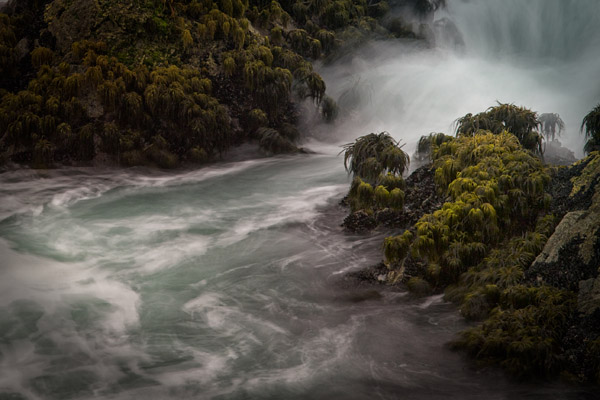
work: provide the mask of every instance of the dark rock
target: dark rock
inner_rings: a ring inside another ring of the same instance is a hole
[[[562,146],[561,142],[557,140],[553,140],[545,143],[544,157],[544,161],[549,164],[554,165],[570,165],[577,161],[572,150]]]
[[[346,275],[345,279],[356,282],[359,284],[365,283],[370,285],[377,284],[381,284],[387,282],[387,277],[389,270],[384,263],[380,263],[357,271],[351,272]]]
[[[406,180],[406,191],[404,217],[405,224],[404,227],[407,228],[413,225],[420,218],[425,214],[431,213],[438,209],[443,205],[444,197],[440,195],[434,180],[434,170],[430,164],[415,170]]]
[[[407,229],[416,223],[424,214],[431,213],[438,209],[442,206],[444,199],[438,192],[434,180],[434,171],[430,164],[417,169],[406,179],[405,200],[404,210],[396,211],[388,208],[375,211],[372,216],[361,210],[350,214],[344,221],[342,225],[351,232],[363,232],[371,230],[380,225],[390,228],[400,228]],[[342,206],[348,206],[347,196],[339,202]]]
[[[553,175],[549,188],[549,193],[552,197],[552,202],[550,208],[555,215],[562,217],[569,211],[583,210],[588,209],[591,205],[596,186],[600,178],[600,174],[591,173],[589,177],[589,182],[574,193],[574,185],[573,181],[581,178],[588,166],[592,167],[594,166],[589,164],[598,158],[589,157],[568,167],[559,167]]]
[[[582,314],[586,316],[592,315],[600,309],[600,279],[596,278],[590,278],[592,279],[584,280],[580,281],[579,285],[578,302],[578,311]]]
[[[28,55],[30,51],[30,46],[29,41],[27,38],[23,38],[16,44],[15,49],[15,54],[16,58],[19,62]]]
[[[584,240],[580,237],[573,237],[569,238],[564,238],[564,242],[560,243],[559,248],[555,249],[556,258],[549,262],[542,257],[543,253],[538,256],[530,268],[525,272],[525,276],[528,281],[532,283],[547,284],[562,289],[577,291],[580,285],[580,281],[589,279],[597,276],[598,272],[598,255],[594,256],[590,263],[585,263],[579,254],[581,246]]]
[[[377,225],[376,219],[374,217],[363,210],[359,210],[347,216],[344,220],[342,225],[348,230],[352,232],[365,232],[374,229]]]

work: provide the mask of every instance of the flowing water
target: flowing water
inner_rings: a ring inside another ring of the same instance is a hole
[[[37,172],[25,169],[0,173],[0,399],[369,399],[596,399],[597,388],[572,388],[549,383],[527,384],[512,382],[495,369],[477,370],[467,359],[444,346],[466,325],[453,307],[437,296],[415,300],[398,288],[360,286],[344,278],[345,273],[378,262],[385,230],[364,236],[345,233],[339,225],[347,211],[337,205],[350,183],[337,155],[339,146],[313,142],[307,145],[315,154],[227,162],[201,169],[166,173],[137,169],[119,170],[83,168]],[[445,130],[457,116],[489,106],[488,99],[517,102],[551,96],[549,106],[570,102],[567,113],[555,108],[546,111],[562,113],[569,134],[577,138],[569,113],[584,115],[593,104],[574,110],[599,93],[579,75],[572,75],[572,87],[583,91],[580,97],[566,90],[568,80],[560,73],[589,72],[599,64],[587,54],[597,46],[597,26],[585,22],[598,17],[598,2],[586,1],[481,1],[450,1],[448,10],[437,17],[452,18],[465,42],[438,38],[439,48],[423,49],[408,43],[367,45],[350,64],[333,65],[323,69],[334,95],[352,89],[363,96],[348,123],[334,128],[345,142],[369,131],[388,130],[410,142],[431,130]],[[501,18],[532,23],[531,29],[549,24],[534,20],[543,3],[554,5],[538,18],[566,18],[551,25],[578,38],[579,47],[567,46],[554,54],[554,46],[539,48],[535,38],[514,44],[513,29],[489,23]],[[571,16],[559,7],[568,3],[573,7]],[[543,77],[558,77],[545,86]],[[566,24],[577,15],[579,24]],[[502,97],[522,93],[522,98]]]
[[[600,101],[600,23],[600,3],[595,0],[448,0],[447,8],[437,13],[430,35],[435,37],[436,46],[432,48],[404,41],[382,41],[371,43],[347,56],[340,62],[322,69],[331,96],[339,101],[346,118],[337,130],[337,137],[348,137],[347,131],[358,135],[370,132],[388,131],[395,137],[407,143],[407,149],[412,150],[420,136],[433,132],[453,133],[453,121],[468,113],[478,113],[500,102],[524,106],[540,113],[558,113],[564,121],[565,129],[560,140],[581,158],[584,138],[579,131],[583,117]]]

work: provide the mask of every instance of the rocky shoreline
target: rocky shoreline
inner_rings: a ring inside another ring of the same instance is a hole
[[[555,330],[539,325],[541,329],[551,329],[547,333],[553,343],[551,368],[533,374],[539,377],[554,379],[558,374],[565,382],[598,382],[600,347],[600,279],[597,274],[600,263],[600,153],[593,153],[584,159],[567,166],[550,167],[554,172],[545,192],[553,198],[549,208],[556,225],[545,244],[525,268],[518,287],[529,287],[534,291],[546,287],[553,288],[572,298],[567,303],[559,302],[548,311],[563,313],[560,327]],[[367,232],[380,224],[400,231],[410,229],[419,218],[440,208],[445,199],[437,189],[433,178],[435,170],[430,164],[417,169],[406,180],[406,211],[395,213],[380,211],[370,215],[362,211],[351,213],[344,221],[343,226],[351,232]],[[417,296],[444,293],[447,300],[456,301],[453,294],[454,286],[433,288],[411,282],[411,276],[420,276],[427,263],[410,255],[405,262],[403,277],[399,281],[393,271],[394,267],[382,262],[348,274],[345,278],[363,289],[385,285],[401,285]],[[495,365],[503,367],[516,377],[531,376],[515,367],[509,367],[506,361],[512,357],[503,350],[493,356],[488,355],[480,350],[474,352],[468,334],[463,332],[455,344],[460,349],[465,349],[482,365]],[[495,311],[485,312],[477,326],[482,329],[500,312],[518,311],[520,306],[501,306]],[[527,350],[530,357],[538,357],[535,350]],[[509,325],[504,325],[504,330],[511,331]]]

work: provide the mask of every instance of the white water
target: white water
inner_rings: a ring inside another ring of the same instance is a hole
[[[0,399],[282,399],[361,399],[374,398],[445,399],[451,393],[463,399],[545,398],[551,392],[563,399],[576,399],[588,392],[554,385],[521,386],[507,382],[498,371],[474,372],[461,355],[450,351],[443,345],[465,326],[453,307],[437,296],[415,301],[398,289],[361,287],[344,280],[344,273],[378,262],[384,231],[366,237],[344,233],[339,225],[346,211],[337,205],[349,182],[335,153],[229,163],[199,170],[165,174],[140,170],[65,169],[38,174],[25,170],[0,174],[1,219],[0,226]]]
[[[342,283],[344,274],[379,261],[383,231],[365,237],[345,234],[339,226],[346,211],[336,205],[349,185],[336,145],[309,144],[317,154],[226,163],[198,170],[167,173],[136,170],[67,169],[40,173],[26,170],[0,173],[0,399],[256,399],[593,399],[598,390],[569,388],[548,384],[523,385],[508,381],[496,370],[478,371],[460,355],[443,346],[465,325],[452,306],[435,297],[415,301],[398,289],[380,288],[378,297],[368,289]],[[385,129],[413,144],[421,134],[441,130],[448,132],[452,121],[465,113],[482,111],[497,100],[527,105],[540,112],[559,112],[567,124],[568,143],[579,143],[578,121],[598,100],[597,67],[598,8],[596,1],[481,1],[450,1],[448,13],[463,34],[466,48],[457,50],[438,39],[441,48],[423,49],[408,43],[374,43],[360,50],[360,56],[322,70],[334,96],[358,81],[359,102],[353,118],[335,128],[339,139],[347,142],[362,134]],[[557,51],[557,46],[540,47],[544,33],[511,32],[514,21],[530,21],[532,32],[548,26],[532,17],[548,7],[546,16],[571,40]],[[570,15],[557,7],[569,3],[573,7]],[[503,35],[491,34],[494,21]]]
[[[447,9],[436,14],[436,47],[432,49],[402,41],[370,43],[337,63],[321,69],[332,97],[352,106],[351,118],[346,119],[336,128],[337,136],[350,140],[359,135],[370,132],[389,131],[393,136],[406,142],[411,151],[420,136],[432,132],[453,133],[453,121],[467,113],[481,112],[499,102],[525,106],[540,113],[559,113],[566,125],[561,142],[582,157],[583,138],[579,131],[582,119],[600,100],[600,23],[600,3],[595,0],[479,0],[475,1],[449,0]],[[357,96],[347,96],[353,89]],[[452,30],[442,26],[456,26]]]

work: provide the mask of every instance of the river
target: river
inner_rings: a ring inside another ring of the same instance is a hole
[[[597,399],[597,388],[579,388],[547,383],[521,383],[512,381],[494,368],[479,369],[460,353],[449,350],[445,344],[466,326],[454,307],[439,296],[415,299],[400,288],[358,286],[345,278],[345,273],[379,262],[384,229],[368,235],[350,235],[339,226],[347,211],[338,205],[350,183],[338,153],[340,144],[368,132],[386,129],[413,147],[417,137],[432,130],[446,130],[462,113],[483,111],[497,99],[537,107],[546,99],[553,109],[537,111],[559,112],[567,125],[565,142],[580,144],[577,119],[590,109],[598,88],[584,84],[599,63],[588,54],[598,44],[598,26],[590,25],[572,40],[589,40],[571,52],[503,55],[503,49],[530,49],[511,40],[497,41],[498,50],[467,40],[489,26],[474,18],[528,20],[523,13],[540,11],[544,3],[559,7],[545,18],[580,18],[579,22],[599,17],[598,2],[525,1],[455,1],[437,17],[452,19],[464,38],[464,46],[439,39],[434,49],[405,43],[369,43],[354,56],[320,69],[335,97],[356,86],[361,105],[336,126],[315,127],[313,133],[332,131],[328,144],[313,140],[304,145],[314,153],[223,162],[200,169],[163,172],[143,169],[65,168],[49,171],[19,170],[0,173],[0,399],[487,399]],[[566,71],[580,73],[545,86],[538,78],[544,70],[550,78]],[[560,4],[571,4],[572,14],[561,15]],[[514,86],[498,80],[500,76],[513,77]],[[460,83],[467,78],[478,84]]]

